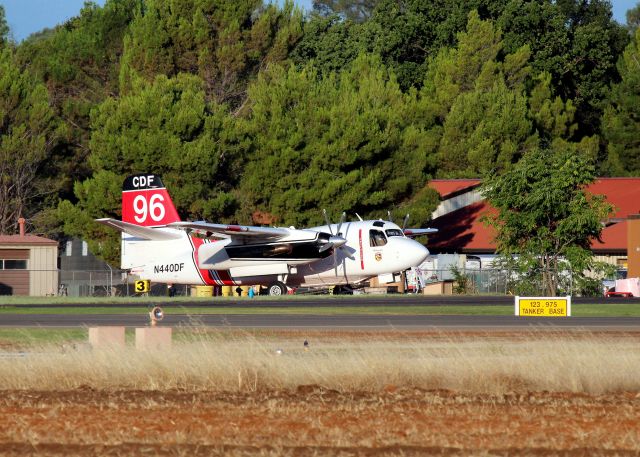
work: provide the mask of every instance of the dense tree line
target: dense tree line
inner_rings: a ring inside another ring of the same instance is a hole
[[[227,222],[303,225],[321,222],[321,207],[336,216],[343,211],[378,217],[391,210],[396,214],[410,212],[415,223],[426,223],[438,197],[425,187],[432,177],[496,177],[512,169],[523,157],[543,151],[563,151],[592,166],[596,175],[632,175],[640,173],[640,85],[638,8],[629,11],[626,27],[613,21],[607,0],[475,0],[467,2],[448,0],[315,0],[313,11],[305,14],[289,0],[281,6],[259,0],[107,0],[103,7],[88,2],[77,17],[60,26],[33,35],[21,43],[13,43],[0,6],[0,156],[3,169],[0,185],[0,231],[12,234],[17,216],[26,216],[36,232],[86,237],[95,251],[109,259],[117,258],[117,238],[90,222],[94,217],[120,217],[120,185],[127,174],[150,171],[163,176],[183,217]]]

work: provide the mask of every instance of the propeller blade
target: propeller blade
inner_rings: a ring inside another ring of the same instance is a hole
[[[321,253],[326,251],[334,247],[334,244],[330,242],[325,244],[320,247],[318,252]]]
[[[409,220],[409,214],[406,214],[406,215],[403,221],[402,230],[403,230],[403,232],[406,227]]]
[[[340,231],[342,226],[346,219],[346,212],[343,212],[339,223],[337,227],[336,234],[337,235],[339,236],[341,232]],[[346,243],[346,240],[345,241]]]
[[[340,247],[345,244],[347,240],[346,239],[339,236],[332,235],[329,239],[328,242],[323,245],[319,248],[319,252],[321,253],[326,251],[331,248],[336,247]]]
[[[322,212],[329,231],[332,236],[333,234],[330,222],[325,208],[324,210],[323,208]]]
[[[341,252],[343,252],[343,254],[351,260],[355,260],[355,257],[343,247],[340,247]]]

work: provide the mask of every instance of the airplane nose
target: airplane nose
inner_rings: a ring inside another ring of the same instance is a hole
[[[403,238],[396,240],[399,242],[398,259],[401,260],[403,268],[405,269],[418,266],[426,259],[429,254],[428,249],[420,243],[412,239]]]
[[[419,266],[426,259],[429,254],[428,249],[423,245],[417,242],[418,241],[411,240],[415,246],[412,250],[410,255],[411,257],[411,265],[415,267]]]

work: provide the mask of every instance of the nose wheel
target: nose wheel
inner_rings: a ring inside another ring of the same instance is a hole
[[[278,281],[271,283],[267,288],[267,292],[269,296],[277,296],[286,295],[287,293],[287,288],[285,284],[279,281]]]

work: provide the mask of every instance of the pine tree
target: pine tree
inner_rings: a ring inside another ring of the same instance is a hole
[[[92,251],[113,261],[117,252],[117,239],[91,221],[96,218],[105,217],[121,218],[121,186],[125,177],[134,173],[145,172],[159,174],[169,188],[176,207],[183,217],[198,221],[203,219],[225,221],[235,212],[235,198],[231,191],[239,171],[234,151],[236,140],[233,121],[224,107],[207,102],[202,80],[194,75],[179,74],[173,78],[159,76],[151,83],[139,79],[128,94],[117,99],[108,99],[93,111],[89,163],[94,172],[92,177],[75,185],[76,205],[66,200],[60,204],[58,212],[65,225],[65,233],[89,239]]]
[[[39,170],[48,158],[57,137],[57,123],[49,103],[48,94],[44,85],[36,81],[29,73],[20,70],[15,61],[13,50],[6,48],[0,51],[0,233],[6,234],[17,231],[19,217],[31,218],[41,207],[42,198],[47,192],[47,186],[38,175]]]
[[[608,156],[603,169],[612,175],[626,175],[637,176],[640,172],[640,111],[640,29],[635,32],[634,39],[626,49],[618,64],[618,68],[622,78],[622,82],[612,87],[611,104],[605,111],[603,122],[603,133],[608,142]]]
[[[394,77],[375,57],[361,56],[344,72],[319,78],[313,66],[300,70],[275,66],[262,73],[249,92],[252,113],[246,124],[248,135],[253,139],[241,187],[251,210],[269,213],[281,223],[303,226],[322,222],[320,210],[324,208],[336,217],[342,212],[381,216],[388,210],[410,200],[411,196],[425,185],[426,173],[435,143],[428,133],[414,122],[418,114],[415,93],[403,94]]]

